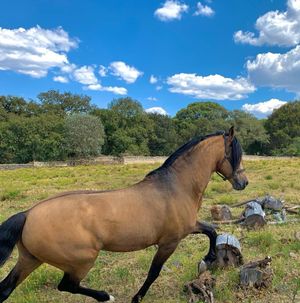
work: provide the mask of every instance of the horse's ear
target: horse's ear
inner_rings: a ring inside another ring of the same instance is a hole
[[[228,141],[231,143],[233,141],[235,134],[234,126],[233,126],[229,129],[228,136]]]

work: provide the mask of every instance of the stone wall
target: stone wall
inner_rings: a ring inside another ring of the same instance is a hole
[[[132,156],[121,157],[105,156],[102,156],[92,159],[71,160],[67,161],[55,161],[45,162],[35,161],[30,163],[24,164],[0,164],[0,170],[8,170],[24,168],[41,167],[64,167],[82,165],[102,165],[125,164],[148,163],[152,164],[155,163],[162,163],[167,157],[154,157]]]
[[[157,157],[139,156],[125,156],[124,158],[123,156],[124,164],[147,163],[152,164],[156,163],[160,163],[164,162],[167,158],[168,157]]]

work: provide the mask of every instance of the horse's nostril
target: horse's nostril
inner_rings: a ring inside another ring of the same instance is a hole
[[[247,186],[249,183],[247,179],[245,182],[245,186]]]

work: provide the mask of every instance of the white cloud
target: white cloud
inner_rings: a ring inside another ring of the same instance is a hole
[[[277,99],[271,99],[267,101],[254,104],[244,104],[242,107],[243,110],[251,113],[259,117],[264,117],[269,115],[272,114],[273,110],[278,108],[287,103],[286,101],[282,101]]]
[[[163,86],[158,85],[157,87],[156,85],[156,90],[158,91],[162,90]]]
[[[179,73],[181,74],[176,74],[168,78],[167,82],[170,86],[169,91],[174,93],[178,93],[192,96],[196,98],[206,99],[223,100],[236,100],[241,99],[247,97],[247,94],[251,93],[255,91],[255,87],[246,79],[241,77],[236,79],[226,78],[220,75],[199,76],[194,74]]]
[[[152,101],[157,101],[157,98],[155,97],[148,97],[147,100]]]
[[[66,64],[64,65],[60,68],[61,72],[69,74],[73,72],[76,68],[76,65],[74,64]]]
[[[111,92],[115,94],[122,95],[127,95],[127,89],[122,87],[113,87],[109,86],[107,87],[103,87],[102,90],[105,91]]]
[[[106,91],[111,92],[118,95],[126,95],[127,93],[127,89],[122,87],[121,87],[103,86],[99,83],[95,84],[92,84],[85,87],[84,88],[89,90],[100,91]]]
[[[84,89],[96,91],[106,91],[111,92],[118,95],[126,95],[127,93],[127,89],[122,87],[102,86],[100,82],[97,78],[95,74],[95,70],[94,67],[90,66],[82,66],[82,67],[75,69],[72,74],[75,81],[76,81],[84,85]]]
[[[168,115],[167,111],[165,110],[161,107],[151,107],[153,108],[149,108],[145,110],[147,113],[151,113],[163,115]]]
[[[110,68],[111,70],[113,75],[118,77],[122,79],[128,83],[134,83],[137,79],[139,77],[143,75],[143,73],[135,68],[135,67],[130,66],[121,61],[115,61],[117,62],[113,62],[110,64]]]
[[[94,70],[95,69],[91,66],[83,66],[74,70],[73,75],[75,80],[80,83],[86,85],[94,85],[98,84],[98,80],[95,75]]]
[[[300,0],[287,0],[287,10],[283,12],[277,10],[268,12],[262,16],[257,19],[255,26],[258,32],[258,37],[252,32],[244,32],[240,30],[234,34],[234,38],[236,42],[254,45],[258,46],[266,44],[270,45],[289,46],[294,46],[300,43]]]
[[[158,82],[157,76],[156,78],[154,75],[151,75],[149,81],[151,84],[154,84]]]
[[[83,88],[90,90],[97,91],[102,91],[103,88],[101,84],[99,83],[95,84],[91,84]]]
[[[49,69],[57,67],[61,67],[68,63],[67,53],[71,48],[77,48],[78,40],[70,38],[67,32],[66,32],[60,27],[52,30],[46,29],[37,26],[27,29],[22,28],[14,29],[10,29],[0,28],[0,70],[9,70],[28,75],[37,78],[45,77],[47,74]]]
[[[300,80],[300,45],[294,48],[286,53],[281,54],[268,52],[269,53],[258,54],[254,60],[247,60],[246,66],[248,71],[249,77],[253,83],[259,86],[264,86],[276,88],[282,88],[292,92],[300,93],[299,78]]]
[[[57,76],[53,77],[53,80],[56,82],[64,83],[68,83],[69,81],[70,80],[66,77],[62,76]]]
[[[99,75],[102,77],[106,77],[108,72],[108,70],[105,66],[101,65],[99,67]]]
[[[198,2],[197,5],[197,9],[195,13],[194,14],[195,16],[199,16],[200,15],[210,17],[208,16],[213,16],[215,12],[214,11],[212,8],[206,5],[204,5],[200,2]]]
[[[188,11],[188,5],[185,4],[175,0],[167,0],[163,5],[163,6],[157,9],[154,14],[156,17],[162,21],[165,21],[180,20],[182,16],[182,14]]]

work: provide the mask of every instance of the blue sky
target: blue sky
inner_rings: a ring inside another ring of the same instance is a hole
[[[229,109],[242,109],[250,111],[259,117],[266,116],[285,102],[296,99],[300,91],[300,0],[258,0],[244,1],[238,0],[164,1],[128,0],[88,0],[84,1],[74,0],[35,0],[19,1],[11,0],[2,3],[0,14],[0,94],[9,94],[35,99],[39,92],[55,89],[89,95],[97,106],[105,108],[112,99],[127,95],[140,101],[145,109],[154,108],[159,111],[165,110],[168,114],[173,115],[180,109],[195,101],[215,101]]]

